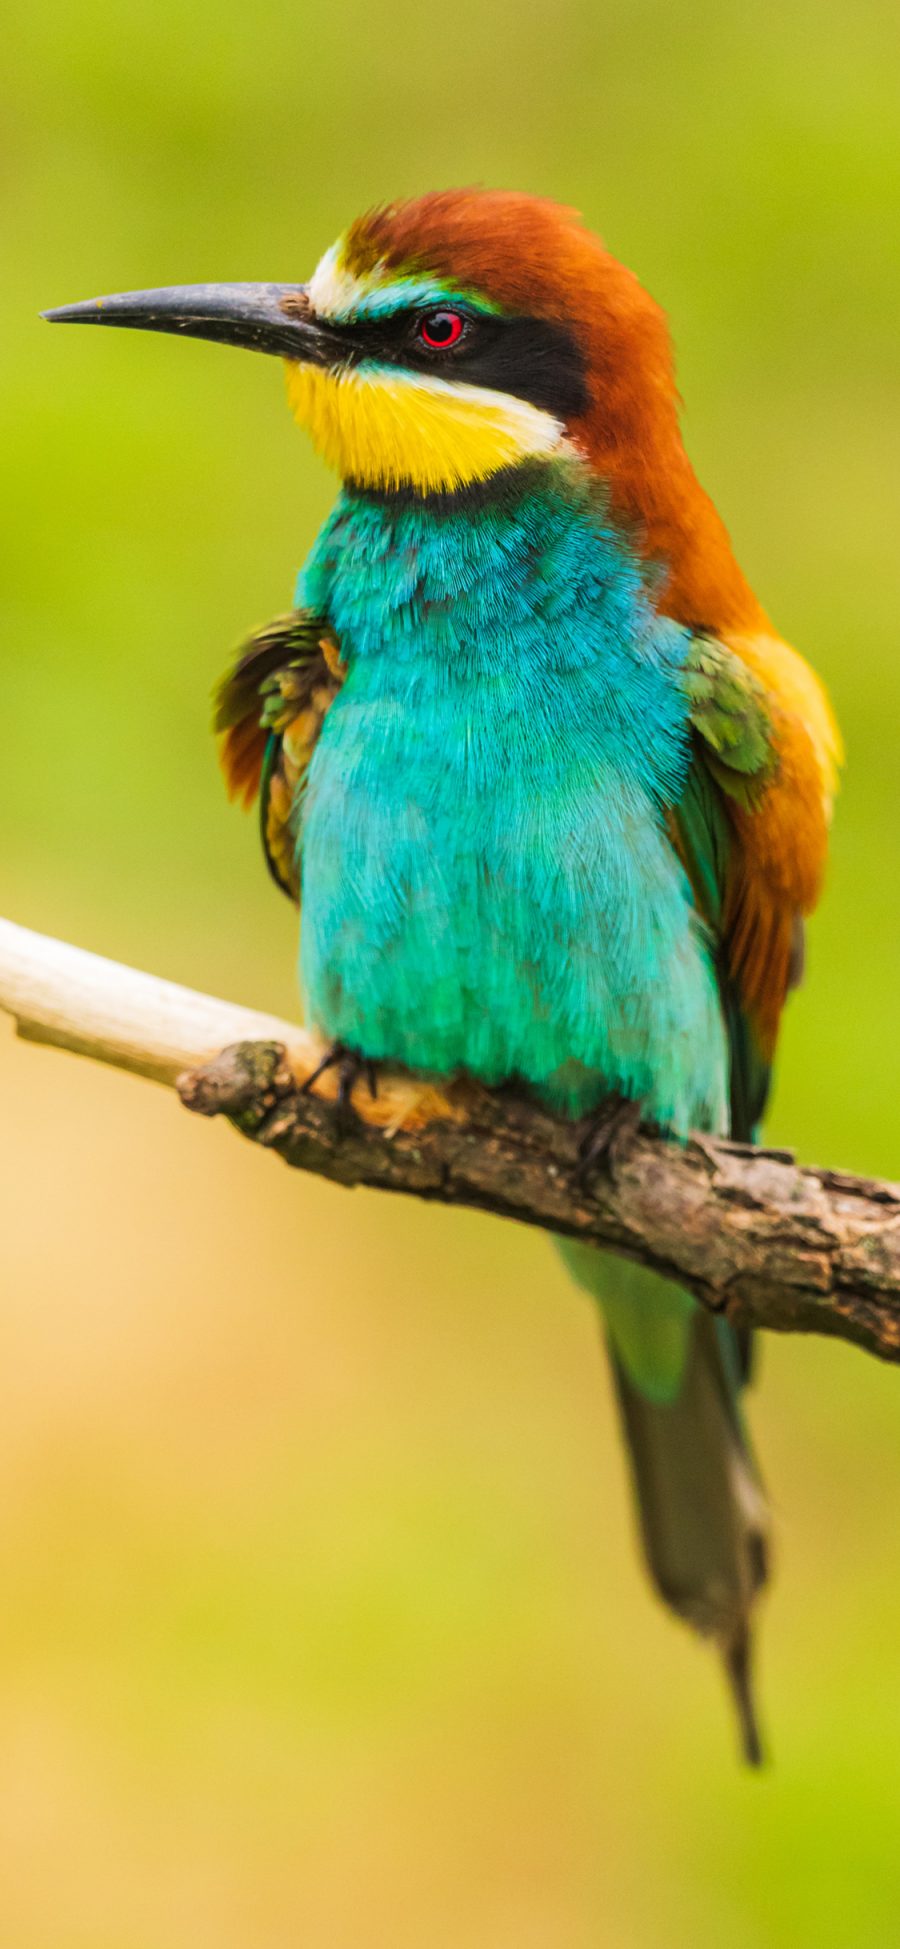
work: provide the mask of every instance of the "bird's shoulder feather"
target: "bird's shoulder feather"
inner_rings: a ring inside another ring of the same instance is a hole
[[[693,741],[692,759],[679,803],[672,810],[672,836],[691,880],[697,905],[717,941],[721,985],[732,1048],[734,1131],[747,1138],[761,1116],[782,1005],[802,966],[803,919],[816,904],[826,855],[828,820],[840,754],[839,739],[825,694],[808,665],[780,639],[695,636],[682,674]]]
[[[253,632],[240,647],[234,663],[214,693],[214,728],[220,739],[220,755],[229,796],[249,808],[259,797],[261,837],[269,869],[278,886],[297,902],[301,894],[296,853],[296,826],[307,771],[325,716],[343,681],[344,669],[335,635],[323,618],[306,609],[294,609]]]

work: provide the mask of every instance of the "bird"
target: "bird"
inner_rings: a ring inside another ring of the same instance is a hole
[[[431,1079],[470,1077],[488,1089],[513,1084],[565,1117],[585,1120],[584,1170],[612,1170],[638,1118],[683,1141],[692,1129],[750,1143],[760,1133],[783,1004],[802,974],[804,922],[819,898],[842,745],[827,693],[811,666],[778,633],[739,567],[721,516],[697,479],[683,443],[669,327],[663,309],[573,209],[526,193],[466,187],[378,205],[350,224],[303,284],[208,284],[124,293],[45,313],[52,320],[174,333],[273,354],[284,361],[290,412],[340,478],[339,495],[304,563],[291,608],[246,640],[219,691],[216,722],[231,795],[259,806],[264,853],[275,882],[302,908],[298,975],[306,1014],[339,1071],[343,1111],[387,1063]],[[572,1275],[601,1311],[648,1574],[665,1604],[721,1653],[746,1762],[763,1760],[752,1656],[757,1607],[769,1575],[771,1517],[744,1410],[751,1340],[658,1273],[574,1241],[556,1241]]]

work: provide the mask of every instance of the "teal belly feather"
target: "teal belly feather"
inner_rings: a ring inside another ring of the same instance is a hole
[[[309,1017],[324,1033],[370,1056],[441,1074],[465,1070],[492,1084],[518,1077],[559,1108],[581,1113],[612,1089],[645,1100],[651,1115],[676,1130],[724,1127],[726,1093],[725,1035],[710,953],[681,867],[663,827],[663,806],[677,796],[687,754],[686,708],[679,682],[687,635],[653,610],[634,561],[573,468],[548,470],[477,513],[343,494],[305,570],[301,596],[336,628],[349,674],[327,716],[310,769],[299,839],[303,897],[301,976]]]

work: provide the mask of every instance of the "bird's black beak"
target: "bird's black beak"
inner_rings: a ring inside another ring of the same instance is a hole
[[[168,287],[108,296],[43,312],[48,321],[114,326],[191,336],[263,352],[298,362],[325,365],[336,363],[343,354],[339,336],[314,318],[304,285],[236,283]]]

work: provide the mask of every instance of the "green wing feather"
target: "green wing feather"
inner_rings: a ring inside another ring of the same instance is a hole
[[[280,889],[299,902],[300,888],[296,854],[297,824],[308,765],[327,710],[342,682],[343,670],[336,641],[325,619],[299,608],[283,615],[253,633],[241,646],[237,659],[214,693],[214,728],[221,740],[221,757],[229,795],[250,806],[258,796],[262,844],[270,873]]]
[[[717,638],[695,637],[683,674],[683,684],[689,701],[691,725],[698,740],[706,767],[726,796],[752,811],[775,767],[771,718],[765,688],[755,674]]]
[[[719,640],[701,636],[694,638],[682,678],[693,735],[693,754],[682,796],[673,813],[677,842],[695,890],[698,905],[717,942],[719,979],[731,1053],[731,1129],[736,1139],[750,1141],[764,1111],[771,1072],[757,1045],[752,1025],[728,965],[728,944],[725,931],[729,877],[736,865],[737,833],[728,812],[730,804],[752,812],[778,765],[766,689],[742,661]]]

